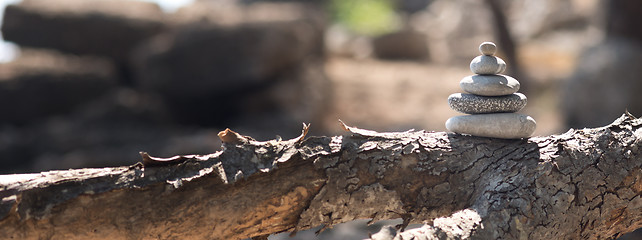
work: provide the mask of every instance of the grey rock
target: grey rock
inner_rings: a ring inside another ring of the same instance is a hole
[[[460,82],[460,87],[466,92],[478,95],[485,96],[500,96],[512,94],[517,92],[520,87],[520,83],[515,79],[509,76],[503,75],[474,75],[463,78]]]
[[[169,27],[163,22],[164,14],[157,4],[148,2],[111,0],[95,1],[73,0],[60,0],[58,1],[24,1],[7,7],[5,11],[2,28],[3,37],[7,40],[26,47],[55,49],[67,53],[98,56],[111,58],[120,62],[127,62],[131,51],[144,40],[164,31]]]
[[[492,97],[484,96],[480,96],[472,94],[460,93],[456,93],[449,96],[448,99],[449,106],[456,111],[469,114],[491,113],[510,112],[516,112],[522,109],[527,103],[527,97],[521,93],[517,93],[509,95]]]
[[[144,88],[189,98],[202,96],[223,95],[252,88],[258,89],[273,81],[286,72],[291,71],[307,60],[320,58],[319,51],[322,46],[320,39],[323,35],[322,30],[311,26],[305,18],[291,21],[242,22],[231,25],[219,25],[211,23],[204,23],[177,27],[174,31],[161,34],[141,45],[134,54],[136,84]]]
[[[496,53],[497,49],[496,45],[492,42],[484,42],[480,44],[479,49],[479,50],[483,55],[492,56]]]
[[[536,123],[534,119],[527,115],[515,113],[493,113],[489,114],[483,114],[456,116],[451,118],[446,121],[446,128],[451,131],[457,133],[483,137],[487,137],[509,139],[527,138],[531,136],[536,127]]]
[[[104,58],[70,55],[48,50],[36,50],[28,48],[22,48],[20,57],[11,62],[0,64],[0,113],[0,125],[7,124],[23,125],[37,122],[52,116],[66,114],[81,106],[106,94],[113,90],[117,84],[117,75],[116,68],[111,62]]]
[[[312,25],[308,27],[321,27],[325,26],[327,20],[324,11],[319,9],[313,4],[308,3],[312,1],[267,1],[243,0],[243,2],[248,3],[247,1],[256,1],[250,4],[241,4],[240,1],[196,1],[180,8],[170,17],[172,25],[181,26],[205,23],[210,24],[215,24],[221,26],[233,26],[241,24],[253,23],[280,22],[299,21],[303,20]]]
[[[289,118],[294,122],[321,117],[329,103],[332,88],[322,66],[323,28],[316,24],[313,14],[299,16],[300,8],[289,8],[282,4],[266,4],[259,8],[254,5],[228,12],[229,18],[224,15],[212,16],[224,19],[218,22],[205,21],[188,24],[190,18],[181,19],[174,31],[161,34],[139,46],[132,59],[134,63],[135,85],[162,97],[172,115],[181,123],[207,126],[226,125],[235,122],[264,123],[266,118],[276,119]],[[218,106],[216,111],[202,111],[213,105]],[[189,7],[184,14],[198,10]],[[253,18],[245,18],[247,12]],[[220,102],[229,103],[220,106]],[[275,122],[286,123],[280,120]]]
[[[481,55],[476,57],[471,61],[470,66],[471,71],[476,74],[499,74],[504,72],[506,68],[506,64],[501,58],[493,56]]]
[[[636,116],[642,116],[642,78],[642,69],[639,65],[642,61],[642,46],[640,42],[622,38],[613,37],[583,51],[576,68],[574,72],[564,84],[559,96],[561,108],[560,112],[564,118],[567,128],[574,128],[597,127],[609,124],[626,110]]]

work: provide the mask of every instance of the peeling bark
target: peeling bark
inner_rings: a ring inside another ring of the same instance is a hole
[[[321,225],[327,226],[362,218],[382,219],[403,218],[405,223],[426,223],[425,227],[404,231],[387,231],[396,239],[597,239],[615,238],[642,226],[642,157],[640,147],[642,139],[642,121],[625,114],[609,126],[593,129],[571,130],[564,134],[518,140],[510,140],[465,136],[452,133],[417,131],[381,133],[344,126],[348,133],[342,136],[304,138],[306,127],[301,137],[287,141],[276,140],[260,142],[227,130],[223,134],[223,150],[209,155],[163,159],[147,156],[146,163],[126,167],[74,170],[0,176],[0,239],[223,239],[262,238],[273,233],[302,230]]]

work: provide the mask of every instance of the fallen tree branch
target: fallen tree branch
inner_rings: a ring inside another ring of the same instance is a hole
[[[287,141],[276,140],[261,142],[228,130],[221,135],[224,150],[208,155],[161,159],[143,155],[146,163],[126,167],[74,170],[0,176],[0,239],[239,239],[251,237],[259,239],[274,233],[307,229],[321,225],[327,226],[362,218],[382,219],[403,218],[405,223],[427,223],[423,228],[392,232],[394,239],[449,239],[462,238],[491,239],[596,239],[615,238],[642,226],[642,156],[640,150],[642,135],[642,121],[625,114],[609,126],[593,129],[571,130],[565,134],[519,140],[507,140],[465,136],[451,133],[418,131],[382,133],[344,126],[349,133],[343,136],[304,138],[307,127],[299,138]]]

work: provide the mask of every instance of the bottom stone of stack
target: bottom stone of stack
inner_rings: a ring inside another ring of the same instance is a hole
[[[446,121],[446,128],[450,131],[462,134],[467,134],[475,136],[511,139],[526,138],[530,137],[536,128],[536,123],[534,119],[527,115],[515,113],[491,113],[489,114],[482,114],[455,116]]]

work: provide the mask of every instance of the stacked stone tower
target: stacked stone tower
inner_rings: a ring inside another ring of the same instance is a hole
[[[477,136],[509,139],[526,138],[530,137],[536,128],[536,122],[531,116],[515,113],[523,108],[527,102],[526,96],[517,92],[521,85],[516,79],[502,74],[506,68],[506,64],[501,58],[494,56],[498,47],[492,42],[485,42],[480,45],[479,49],[482,55],[476,57],[471,61],[470,68],[475,75],[465,77],[460,82],[460,86],[466,93],[456,93],[449,96],[448,101],[449,105],[452,109],[469,115],[456,116],[446,120],[446,128],[453,132]]]

